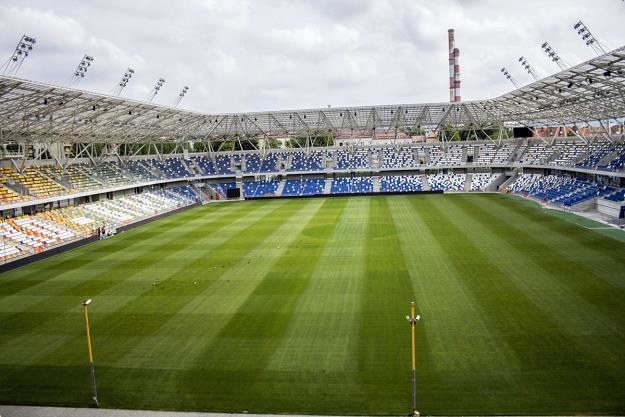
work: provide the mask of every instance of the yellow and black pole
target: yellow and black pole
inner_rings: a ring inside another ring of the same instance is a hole
[[[90,373],[92,389],[92,407],[99,407],[97,396],[96,380],[95,375],[95,370],[93,358],[92,347],[90,332],[89,320],[88,313],[88,307],[93,300],[89,299],[83,302],[83,308],[85,323],[87,343],[89,364]]]
[[[416,409],[416,349],[415,330],[416,322],[420,320],[420,315],[415,315],[415,303],[411,301],[410,310],[410,315],[406,317],[411,325],[411,365],[412,393],[412,412],[413,416],[419,416],[420,414]]]

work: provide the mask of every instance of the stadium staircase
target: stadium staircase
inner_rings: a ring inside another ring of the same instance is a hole
[[[529,149],[530,145],[529,143],[519,143],[515,148],[511,154],[510,158],[508,158],[508,162],[519,161],[522,159],[525,154]]]
[[[473,174],[469,173],[466,174],[466,175],[464,187],[464,191],[470,191],[473,177]]]
[[[512,175],[500,185],[499,184],[498,191],[503,192],[513,183],[515,182],[521,171],[521,169],[520,168],[516,168],[512,171]]]
[[[293,162],[293,153],[289,153],[287,158],[286,165],[286,170],[290,170],[292,166]]]
[[[375,193],[379,193],[380,191],[380,177],[379,175],[375,175],[374,177],[373,175],[373,192]]]
[[[276,190],[276,196],[282,196],[283,191],[285,187],[286,181],[285,179],[281,179],[279,184]]]
[[[504,173],[501,173],[490,182],[484,189],[484,191],[494,192],[498,190],[499,186],[504,182],[506,177]]]
[[[6,181],[3,185],[8,189],[16,194],[20,196],[26,196],[30,195],[29,191],[26,187],[19,183],[15,181],[10,181],[12,182]]]
[[[197,175],[197,173],[195,169],[193,169],[185,158],[180,158],[180,161],[183,167],[190,173],[194,175]]]
[[[621,155],[621,151],[620,150],[616,150],[616,151],[611,152],[602,158],[600,160],[596,166],[603,167],[609,164],[612,160],[617,158]]]
[[[203,203],[204,202],[211,200],[211,196],[205,192],[205,190],[201,187],[199,187],[193,184],[191,184],[191,189],[199,196]]]
[[[327,179],[325,183],[323,194],[326,195],[332,194],[331,193],[332,185],[333,181],[332,179]]]
[[[426,175],[420,175],[421,178],[422,188],[423,191],[431,191],[430,185],[428,181],[428,176]],[[427,153],[426,154],[427,156]]]

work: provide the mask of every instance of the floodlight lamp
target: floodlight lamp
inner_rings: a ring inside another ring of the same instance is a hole
[[[409,322],[410,320],[410,316],[408,315],[407,314],[406,318]]]
[[[83,305],[88,306],[92,301],[92,299],[88,299],[84,301],[83,300]]]
[[[419,315],[418,314],[415,318],[416,320],[420,320],[421,316]]]

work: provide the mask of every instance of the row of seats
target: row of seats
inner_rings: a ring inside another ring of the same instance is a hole
[[[268,181],[257,181],[243,182],[242,187],[243,195],[246,197],[252,197],[273,196],[275,195],[280,182],[279,180],[270,180]]]
[[[485,190],[488,185],[496,178],[500,175],[499,174],[481,173],[473,173],[471,180],[471,185],[470,187],[471,191],[481,191]]]
[[[184,186],[126,196],[111,200],[103,200],[78,206],[65,207],[37,213],[33,215],[25,215],[0,221],[0,235],[3,239],[0,243],[0,261],[7,262],[24,255],[32,255],[53,246],[64,244],[75,239],[92,235],[97,227],[105,225],[114,229],[122,225],[126,224],[170,210],[197,202],[199,198],[190,186]]]
[[[355,193],[374,193],[374,179],[370,177],[341,177],[331,180],[312,178],[290,179],[284,181],[284,185],[280,193],[280,180],[256,181],[243,181],[242,186],[243,197],[322,195],[326,192],[326,183],[330,182],[328,192],[332,194]],[[392,176],[379,177],[379,192],[418,192],[424,190],[423,175],[402,175]],[[446,191],[460,191],[464,190],[466,179],[466,174],[437,174],[427,176],[431,190]],[[471,184],[471,191],[482,191],[501,174],[477,173],[472,175]],[[228,188],[235,188],[236,184],[232,182],[212,184],[213,188],[225,196]]]
[[[464,189],[466,178],[465,174],[432,174],[427,176],[428,182],[431,190],[436,191],[460,191]]]
[[[188,159],[175,158],[134,160],[121,163],[107,162],[97,165],[77,164],[62,168],[49,165],[28,167],[20,174],[8,167],[0,168],[0,204],[7,204],[27,200],[69,194],[73,192],[120,186],[163,179],[190,178],[197,176],[234,175],[235,170],[241,170],[246,173],[267,173],[277,171],[295,172],[322,171],[329,167],[339,170],[373,169],[374,165],[389,169],[403,169],[423,166],[462,166],[469,160],[475,165],[508,164],[515,155],[523,164],[534,165],[575,166],[583,168],[596,168],[608,171],[622,171],[625,167],[625,146],[613,144],[607,141],[596,141],[588,144],[579,141],[565,140],[551,145],[543,141],[530,141],[529,145],[522,145],[518,142],[505,142],[500,145],[490,142],[477,144],[465,143],[461,144],[408,146],[397,148],[386,147],[380,148],[297,151],[280,151],[261,153],[231,154],[221,154],[212,159],[206,156],[195,156]]]
[[[415,175],[411,176],[380,176],[380,192],[415,192],[422,191],[423,184],[422,183],[422,179],[420,175]]]
[[[590,181],[585,181],[566,176],[560,176],[552,175],[544,176],[536,174],[523,174],[516,179],[514,183],[510,186],[510,190],[518,193],[522,193],[541,200],[550,202],[554,204],[569,207],[596,197],[600,197],[613,195],[615,197],[618,195],[613,188]]]
[[[324,193],[326,183],[326,179],[303,179],[299,180],[287,180],[281,195],[284,196],[292,196],[315,195],[319,195]]]
[[[347,177],[345,178],[337,178],[332,182],[331,189],[331,194],[366,193],[373,193],[373,182],[372,178],[368,177]]]

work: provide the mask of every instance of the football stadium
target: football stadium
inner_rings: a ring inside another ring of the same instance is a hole
[[[146,101],[124,97],[124,87],[141,75],[129,67],[110,94],[77,85],[97,61],[85,54],[67,85],[19,77],[21,68],[35,63],[41,42],[32,34],[22,35],[0,74],[0,415],[64,415],[62,410],[83,410],[85,417],[109,408],[124,416],[134,410],[163,410],[187,412],[313,415],[624,415],[625,406],[625,47],[607,48],[582,21],[571,23],[572,41],[593,51],[591,59],[566,65],[547,41],[540,48],[556,73],[541,77],[522,56],[519,60],[534,80],[519,86],[505,67],[500,72],[515,85],[503,94],[478,100],[461,100],[460,54],[454,29],[440,33],[448,45],[449,101],[243,112],[203,112],[178,106],[192,88],[184,87],[173,106],[152,102],[165,82],[160,78]]]

